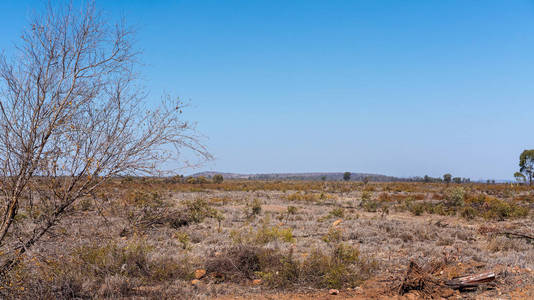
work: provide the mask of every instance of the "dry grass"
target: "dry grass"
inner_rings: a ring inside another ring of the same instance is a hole
[[[310,288],[353,288],[372,278],[403,274],[409,261],[425,262],[445,255],[464,265],[476,264],[484,265],[484,269],[499,270],[513,267],[534,269],[534,246],[525,240],[493,235],[476,228],[493,223],[495,227],[530,233],[534,225],[531,211],[533,190],[526,186],[468,184],[379,183],[268,181],[183,182],[182,178],[170,179],[129,179],[113,181],[94,199],[85,199],[78,204],[67,219],[31,251],[25,255],[15,269],[3,275],[0,291],[3,298],[114,298],[127,297],[172,298],[179,294],[183,298],[211,297],[223,294],[238,295],[279,290],[294,291]],[[515,289],[516,285],[507,283],[521,274],[504,271],[501,294]],[[205,269],[208,273],[194,285],[190,284],[197,269]],[[16,230],[25,231],[28,220],[22,213],[18,218]],[[526,279],[521,276],[522,284],[533,284],[532,275]],[[476,292],[492,298],[492,290]],[[454,271],[460,274],[468,269]]]

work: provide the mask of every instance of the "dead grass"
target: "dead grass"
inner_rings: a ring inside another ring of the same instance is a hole
[[[297,291],[302,289],[355,288],[370,278],[394,275],[403,276],[410,260],[429,260],[446,254],[462,265],[476,262],[486,269],[505,270],[514,266],[533,269],[534,246],[525,240],[495,235],[477,229],[481,224],[527,232],[534,226],[531,210],[534,190],[526,186],[471,184],[449,185],[434,183],[378,183],[271,181],[235,181],[186,183],[180,178],[173,180],[131,178],[112,182],[96,197],[79,203],[64,222],[38,245],[35,251],[29,252],[11,272],[1,275],[0,296],[4,298],[66,299],[71,298],[173,298],[178,294],[190,299],[226,294],[247,296],[251,293],[266,293],[284,290]],[[505,294],[523,284],[534,284],[534,276],[526,277],[519,272],[505,271],[500,291]],[[17,219],[16,230],[30,230],[29,219],[22,214]],[[205,269],[208,273],[195,285],[191,284],[196,269]],[[443,276],[462,275],[466,270],[458,268]],[[493,291],[478,291],[491,299]]]

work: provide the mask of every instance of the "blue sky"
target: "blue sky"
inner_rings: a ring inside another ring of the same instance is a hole
[[[144,51],[142,71],[151,94],[147,101],[157,101],[164,91],[191,101],[192,105],[186,112],[187,117],[198,122],[198,129],[207,137],[206,144],[216,159],[199,169],[249,173],[274,172],[346,171],[379,173],[398,176],[440,176],[447,172],[461,177],[508,179],[516,172],[520,151],[534,147],[533,127],[534,73],[534,1],[192,1],[96,1],[114,19],[124,14],[129,23],[138,27],[138,46]],[[5,0],[0,3],[0,48],[10,52],[33,10],[42,7],[41,1]]]

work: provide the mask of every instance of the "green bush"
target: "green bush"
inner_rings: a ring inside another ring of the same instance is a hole
[[[189,223],[198,223],[202,222],[206,218],[216,218],[219,213],[216,209],[212,208],[206,200],[202,198],[198,198],[191,201],[184,201],[185,209],[185,214]]]
[[[293,243],[294,241],[292,230],[291,228],[284,229],[277,225],[270,227],[265,224],[256,232],[255,242],[259,244],[266,244],[273,241],[279,240],[290,243]]]
[[[464,205],[464,201],[466,194],[465,190],[461,187],[456,187],[447,189],[445,194],[446,204],[450,206],[456,206],[456,207]]]
[[[506,220],[504,219],[511,218],[524,217],[528,215],[529,209],[526,207],[524,207],[511,203],[492,197],[488,197],[484,206],[485,210],[483,216],[487,219]]]
[[[252,228],[248,227],[237,230],[235,229],[230,232],[230,237],[234,244],[239,245],[263,245],[275,241],[281,241],[289,243],[293,243],[294,241],[293,233],[291,228],[283,228],[277,225],[273,226],[268,226],[269,220],[264,220],[262,225],[258,230],[254,232]]]
[[[212,179],[213,183],[218,184],[222,183],[224,180],[223,176],[219,174],[215,174],[217,175],[214,175]]]
[[[473,207],[467,206],[466,207],[462,207],[460,210],[460,215],[464,218],[470,220],[475,218],[477,214],[477,212]]]

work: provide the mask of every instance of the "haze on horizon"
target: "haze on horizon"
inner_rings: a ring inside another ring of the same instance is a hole
[[[144,51],[146,85],[152,91],[148,99],[155,102],[164,91],[191,101],[192,106],[184,113],[188,119],[198,122],[198,130],[209,138],[206,145],[217,159],[190,173],[210,170],[239,173],[351,172],[374,173],[402,177],[430,175],[436,177],[447,173],[476,180],[485,178],[512,179],[522,150],[534,148],[531,135],[534,87],[534,4],[530,1],[273,1],[96,1],[116,19],[123,15],[138,28],[138,44]],[[0,3],[0,49],[12,49],[33,10],[42,7],[42,0],[7,0]]]

